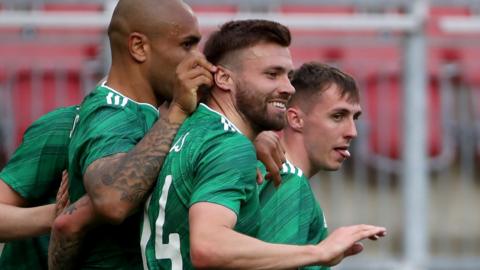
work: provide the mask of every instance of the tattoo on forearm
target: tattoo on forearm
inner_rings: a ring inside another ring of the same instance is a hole
[[[133,204],[138,205],[145,200],[146,196],[153,186],[167,154],[180,125],[177,123],[171,123],[162,116],[147,134],[137,145],[134,149],[124,156],[117,156],[106,158],[104,162],[93,163],[86,173],[85,178],[90,186],[89,191],[92,196],[102,188],[102,185],[112,187],[119,191],[121,195],[121,200],[132,202]],[[110,169],[106,169],[105,164],[115,159],[118,159],[118,165],[115,170]],[[92,171],[92,175],[89,177],[88,173]],[[101,175],[97,174],[101,171]]]
[[[76,205],[74,204],[73,204],[69,205],[69,206],[65,208],[64,213],[69,214],[69,215],[73,214],[73,212],[77,210]]]
[[[50,270],[61,270],[74,269],[80,252],[81,244],[83,237],[82,233],[71,235],[53,229],[51,235],[49,247],[49,257],[48,262]],[[89,202],[87,197],[83,197],[77,201],[66,208],[61,215],[72,215],[76,211],[86,206]]]
[[[81,238],[69,238],[65,236],[58,235],[54,232],[52,232],[49,249],[49,270],[62,270],[73,269],[76,262],[76,258],[79,254],[79,249],[81,245]]]

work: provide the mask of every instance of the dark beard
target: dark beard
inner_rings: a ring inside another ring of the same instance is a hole
[[[241,85],[237,85],[236,97],[236,106],[242,117],[245,120],[249,123],[253,130],[258,133],[262,131],[268,130],[272,130],[277,131],[283,129],[286,123],[284,114],[283,117],[278,117],[277,115],[273,115],[269,117],[267,108],[267,104],[265,102],[266,98],[262,97],[260,98],[251,91]]]

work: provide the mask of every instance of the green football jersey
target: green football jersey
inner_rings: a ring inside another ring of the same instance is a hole
[[[259,213],[258,195],[256,181],[256,155],[252,143],[227,119],[204,104],[200,104],[197,110],[183,123],[178,132],[173,145],[161,171],[154,191],[145,205],[141,241],[144,269],[193,269],[190,257],[189,228],[188,216],[189,208],[194,204],[200,202],[208,202],[221,205],[233,211],[237,216],[237,223],[234,229],[239,232],[252,236],[256,235],[258,229]]]
[[[277,190],[271,181],[266,181],[260,186],[259,191],[261,210],[261,220],[259,232],[257,238],[264,241],[274,243],[305,245],[306,244],[317,244],[328,236],[328,231],[327,226],[323,212],[312,191],[309,181],[304,175],[301,169],[294,166],[291,162],[287,161],[283,165],[281,173],[282,183]],[[312,266],[301,269],[330,269],[327,267]]]
[[[69,147],[69,160],[70,200],[75,201],[85,194],[85,189],[83,183],[83,176],[89,165],[96,160],[115,154],[128,152],[142,139],[158,118],[158,110],[149,104],[138,103],[126,97],[105,85],[100,85],[89,95],[82,102],[78,118],[75,122]],[[140,212],[126,219],[122,224],[117,226],[109,225],[103,225],[89,232],[83,241],[80,269],[142,269],[140,248],[138,244],[140,239],[139,232]]]
[[[73,106],[60,108],[48,113],[37,120],[25,131],[22,142],[0,174],[0,178],[21,196],[29,202],[30,206],[38,206],[55,202],[56,194],[62,178],[62,171],[67,168],[67,153],[70,133],[78,107]],[[0,259],[0,270],[39,269],[47,269],[47,257],[49,234],[29,239],[11,241],[6,244]]]

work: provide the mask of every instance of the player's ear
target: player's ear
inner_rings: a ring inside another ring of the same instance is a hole
[[[142,63],[146,61],[147,59],[147,55],[149,48],[148,41],[147,37],[143,34],[136,32],[134,32],[129,35],[128,46],[129,52],[133,59],[138,62]]]
[[[298,132],[302,133],[303,131],[304,120],[303,117],[304,115],[302,111],[297,107],[293,106],[293,107],[288,108],[286,113],[287,121],[287,125],[292,129]]]
[[[214,73],[214,81],[216,86],[220,89],[225,91],[229,91],[233,89],[234,83],[232,78],[231,73],[229,70],[222,66],[218,65],[217,68],[217,72]]]

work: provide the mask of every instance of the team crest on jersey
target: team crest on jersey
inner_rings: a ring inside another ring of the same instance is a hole
[[[190,134],[189,133],[188,131],[187,133],[181,136],[177,141],[171,148],[169,152],[175,151],[173,152],[179,152],[182,148],[185,142],[186,137]]]

